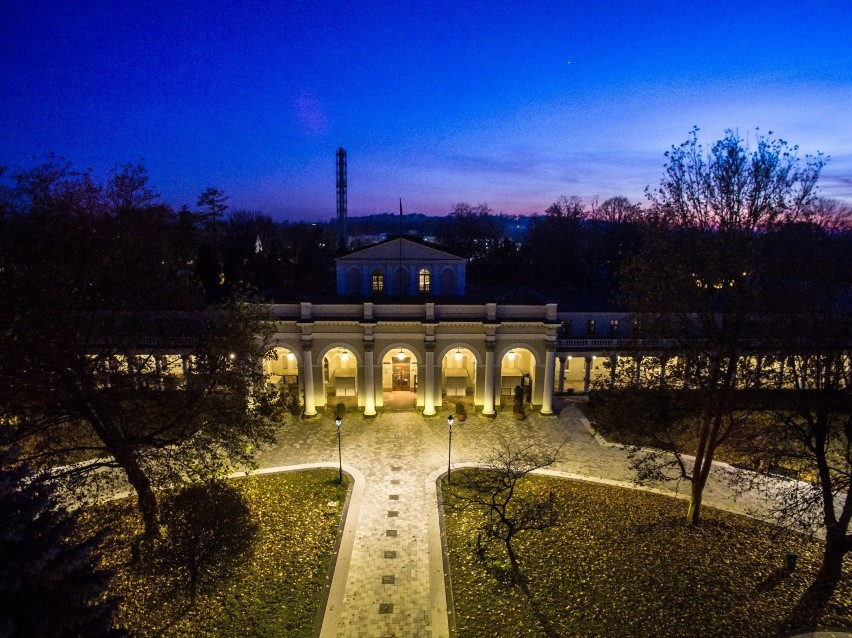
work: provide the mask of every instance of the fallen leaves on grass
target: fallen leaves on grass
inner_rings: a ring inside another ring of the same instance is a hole
[[[694,528],[686,523],[683,501],[645,492],[533,475],[521,489],[555,493],[560,514],[556,527],[518,539],[517,548],[528,589],[498,583],[474,553],[476,535],[483,521],[475,511],[448,512],[446,519],[457,632],[460,638],[501,635],[524,636],[773,636],[797,623],[789,615],[819,569],[820,543],[784,533],[776,527],[705,507],[702,527]],[[847,576],[839,585],[822,621],[827,626],[852,626],[852,578]],[[782,570],[786,551],[798,552],[798,570],[789,574]]]
[[[116,572],[107,593],[124,597],[115,618],[116,625],[126,627],[136,636],[311,636],[346,493],[346,485],[337,485],[337,471],[321,470],[258,476],[233,481],[243,493],[259,528],[253,546],[236,572],[211,591],[199,595],[195,605],[191,605],[177,573],[153,573],[131,565],[130,543],[141,530],[141,523],[131,502],[117,501],[88,511],[79,531],[83,536],[103,527],[111,528],[100,553],[103,564]],[[330,500],[341,504],[336,510],[328,507]]]

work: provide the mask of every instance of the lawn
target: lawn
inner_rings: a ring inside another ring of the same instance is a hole
[[[472,510],[454,511],[452,496],[445,494],[447,532],[457,635],[461,638],[493,636],[702,636],[774,636],[797,623],[788,617],[815,574],[819,563],[819,544],[754,520],[704,508],[704,523],[699,530],[686,526],[683,501],[642,491],[534,475],[521,485],[521,494],[544,495],[553,490],[560,515],[556,526],[544,531],[531,531],[519,537],[516,545],[527,587],[506,583],[499,568],[502,549],[496,545],[489,551],[490,561],[479,560],[474,550],[482,514]],[[840,584],[822,618],[823,626],[852,626],[852,577],[847,576]],[[787,550],[798,552],[798,568],[790,574],[782,568]]]
[[[116,571],[108,593],[124,597],[115,618],[115,624],[129,629],[134,636],[310,636],[313,630],[348,485],[339,486],[335,469],[254,476],[232,482],[245,496],[258,530],[254,542],[235,571],[208,590],[202,590],[194,605],[190,604],[186,589],[173,573],[131,566],[130,539],[142,528],[131,502],[115,502],[88,512],[83,520],[81,534],[110,525],[110,530],[101,549],[102,563]]]
[[[746,419],[742,426],[734,428],[730,434],[715,451],[713,460],[748,469],[758,468],[758,460],[765,471],[797,477],[795,469],[776,465],[766,454],[766,450],[772,447],[765,444],[765,440],[777,437],[778,425],[772,411],[752,409],[742,415]],[[589,420],[593,427],[611,443],[652,448],[661,447],[648,432],[654,431],[638,420],[642,418],[641,410],[624,409],[624,400],[614,393],[598,392],[591,395],[588,402],[578,405],[579,409]],[[699,444],[696,427],[688,422],[671,428],[668,432],[684,454],[692,455],[696,453]]]

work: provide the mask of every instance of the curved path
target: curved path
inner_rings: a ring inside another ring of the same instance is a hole
[[[345,418],[342,427],[342,455],[345,468],[356,478],[321,631],[321,637],[421,637],[442,638],[449,635],[435,481],[447,468],[449,446],[446,413],[430,419],[412,412],[387,412],[369,421],[356,414]],[[550,471],[579,478],[631,486],[632,475],[624,450],[603,444],[589,433],[588,424],[570,401],[557,404],[558,418],[533,415],[520,422],[505,412],[493,420],[475,416],[453,426],[452,453],[453,466],[476,464],[495,443],[498,432],[552,445],[563,445],[559,460]],[[258,456],[262,468],[308,464],[337,464],[337,436],[332,417],[326,416],[313,421],[289,423],[278,432],[278,443]],[[750,495],[735,500],[724,482],[712,477],[705,493],[705,504],[741,513],[765,511],[766,504]]]

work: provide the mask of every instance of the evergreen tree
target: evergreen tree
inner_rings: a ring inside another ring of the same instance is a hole
[[[70,539],[76,519],[57,506],[56,487],[51,483],[34,476],[26,465],[14,465],[16,453],[6,450],[0,453],[0,605],[0,635],[4,638],[38,638],[115,637],[128,635],[123,630],[110,629],[111,615],[117,603],[115,598],[100,600],[110,578],[109,572],[97,569],[94,551],[100,542],[99,535],[77,544]]]

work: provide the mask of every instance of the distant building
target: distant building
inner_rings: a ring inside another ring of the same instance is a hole
[[[406,236],[391,238],[377,244],[357,250],[336,259],[337,294],[341,296],[375,297],[390,296],[432,296],[455,297],[465,295],[466,260],[422,239]]]

